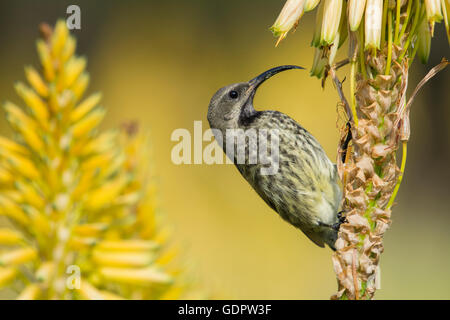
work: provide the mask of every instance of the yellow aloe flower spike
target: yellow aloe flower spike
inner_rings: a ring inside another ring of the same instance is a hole
[[[21,292],[16,295],[16,299],[128,299],[132,298],[159,299],[171,292],[178,292],[180,297],[188,297],[193,284],[187,282],[179,267],[165,258],[171,249],[168,236],[160,237],[165,229],[157,204],[153,179],[154,172],[149,162],[149,136],[139,131],[135,123],[124,124],[121,129],[100,132],[99,126],[107,110],[99,106],[101,94],[97,92],[83,99],[89,83],[89,76],[86,71],[86,59],[75,55],[76,41],[68,31],[64,20],[59,20],[54,28],[44,25],[44,39],[37,40],[37,49],[41,66],[24,68],[28,86],[19,82],[14,87],[24,102],[24,108],[7,101],[4,105],[7,119],[15,134],[15,139],[0,137],[0,184],[0,216],[8,218],[15,227],[0,227],[0,287],[21,283]],[[153,284],[158,284],[158,291],[154,288]]]

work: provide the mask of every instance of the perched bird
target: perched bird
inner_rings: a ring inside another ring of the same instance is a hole
[[[303,231],[306,236],[321,248],[326,244],[334,250],[337,237],[337,232],[342,219],[339,213],[339,208],[342,197],[342,193],[339,183],[336,165],[332,163],[319,143],[312,135],[294,120],[288,116],[278,111],[256,111],[253,105],[253,100],[257,89],[263,82],[279,72],[291,69],[304,69],[297,66],[287,65],[274,68],[267,71],[247,82],[233,84],[219,89],[210,101],[207,117],[216,139],[226,152],[227,145],[226,134],[236,129],[277,132],[277,141],[278,150],[270,150],[271,154],[278,151],[278,157],[268,157],[272,161],[279,161],[276,165],[277,171],[272,174],[263,174],[261,168],[267,167],[268,163],[249,163],[251,152],[261,146],[261,140],[249,139],[244,139],[246,153],[244,162],[238,160],[236,154],[228,155],[241,173],[262,199],[286,221]]]

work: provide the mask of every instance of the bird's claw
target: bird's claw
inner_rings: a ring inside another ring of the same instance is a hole
[[[338,223],[333,224],[332,227],[334,230],[339,231],[341,224],[348,222],[345,216],[343,216],[344,211],[341,211],[337,213],[338,221]]]

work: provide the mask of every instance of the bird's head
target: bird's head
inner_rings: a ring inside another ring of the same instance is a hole
[[[207,117],[210,124],[211,128],[221,130],[239,128],[244,123],[257,114],[253,106],[253,99],[258,88],[262,83],[274,75],[286,70],[295,69],[305,69],[301,67],[293,65],[286,65],[273,68],[261,74],[249,81],[235,84],[229,85],[218,90],[214,95],[210,102]]]

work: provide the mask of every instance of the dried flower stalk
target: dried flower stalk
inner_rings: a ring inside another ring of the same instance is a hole
[[[403,177],[406,161],[407,143],[410,135],[409,118],[411,103],[419,88],[439,71],[446,67],[448,63],[445,59],[423,79],[407,103],[406,95],[409,69],[417,52],[422,62],[427,62],[435,22],[439,22],[443,19],[448,31],[447,0],[439,1],[404,0],[400,1],[385,0],[349,1],[348,10],[342,9],[341,19],[347,15],[348,25],[330,18],[326,19],[320,8],[333,2],[325,0],[320,2],[312,45],[316,51],[311,74],[321,78],[323,85],[329,74],[333,78],[347,116],[347,123],[341,130],[341,138],[338,151],[338,171],[345,191],[342,206],[347,221],[341,227],[332,260],[338,281],[338,291],[332,299],[372,299],[377,288],[380,255],[384,250],[382,240],[384,234],[391,224],[391,209]],[[343,63],[333,64],[333,57],[346,37],[325,38],[323,33],[338,24],[340,29],[332,34],[339,35],[349,31],[349,58]],[[342,92],[342,85],[336,75],[336,69],[350,62],[350,86],[351,98],[349,103]],[[397,160],[397,150],[402,147],[402,161]],[[316,25],[322,20],[322,33]]]

